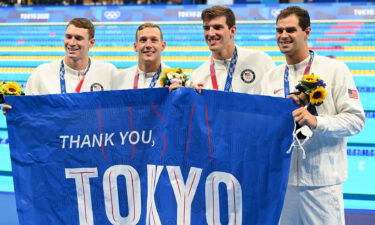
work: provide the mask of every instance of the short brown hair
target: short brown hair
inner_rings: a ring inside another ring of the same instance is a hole
[[[299,21],[299,25],[303,31],[306,30],[307,27],[310,27],[310,17],[308,11],[298,6],[291,6],[282,10],[278,16],[277,15],[276,23],[276,25],[279,19],[283,19],[291,15],[296,15]]]
[[[227,23],[228,28],[232,28],[236,23],[235,15],[231,9],[225,6],[213,6],[211,7],[206,9],[202,11],[201,16],[201,18],[203,22],[211,20],[217,17],[224,16],[225,16],[226,20],[226,25]]]
[[[163,39],[163,34],[161,29],[157,24],[151,23],[147,22],[149,23],[146,23],[142,24],[137,28],[135,36],[136,42],[137,40],[138,31],[142,30],[146,28],[156,28],[160,31],[161,39],[162,41]]]
[[[86,29],[88,30],[89,38],[90,39],[94,38],[95,34],[95,29],[93,23],[89,20],[85,18],[75,18],[71,20],[70,20],[66,28],[70,25],[74,25],[75,27],[80,28]]]

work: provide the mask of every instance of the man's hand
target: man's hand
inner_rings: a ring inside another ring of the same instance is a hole
[[[287,97],[287,98],[292,99],[293,99],[296,104],[302,107],[303,106],[305,105],[303,101],[300,99],[298,95],[294,94],[289,94]]]
[[[197,92],[197,93],[201,94],[202,92],[203,84],[201,83],[196,83],[198,84],[193,84],[191,87],[195,89]],[[169,86],[165,86],[169,88],[169,91],[172,91],[178,88],[178,87],[182,87],[181,83],[178,83],[176,82],[172,84]]]
[[[179,82],[175,82],[173,83],[169,86],[165,86],[168,87],[170,92],[178,88],[178,87],[182,87],[181,83]]]
[[[12,107],[11,105],[3,104],[2,107],[3,115],[7,116],[6,115],[7,111],[13,108]]]
[[[305,125],[309,126],[311,129],[315,129],[317,125],[317,121],[316,117],[309,112],[305,107],[300,107],[292,112],[293,117],[296,122],[300,125],[302,126]]]
[[[201,83],[196,83],[198,84],[193,84],[192,87],[193,88],[197,91],[197,93],[201,94],[202,92],[203,84]]]

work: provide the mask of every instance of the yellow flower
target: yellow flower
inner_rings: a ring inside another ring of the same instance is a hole
[[[317,83],[318,81],[318,77],[313,74],[306,74],[302,77],[302,81],[305,81],[311,83]]]
[[[319,85],[316,89],[312,90],[309,96],[310,98],[310,103],[314,105],[321,104],[324,100],[326,96],[326,91],[324,87],[320,86]]]
[[[176,73],[176,72],[178,68],[174,69],[176,68],[168,68],[164,70],[163,73],[163,74],[167,75],[169,73]]]
[[[6,82],[4,81],[0,81],[0,89],[1,91],[2,87]]]
[[[4,95],[21,95],[22,91],[22,86],[16,82],[6,82],[6,83],[1,85],[0,88],[0,93]]]

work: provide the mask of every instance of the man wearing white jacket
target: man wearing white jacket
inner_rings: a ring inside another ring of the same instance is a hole
[[[26,95],[59,94],[109,90],[113,90],[113,79],[117,72],[116,68],[113,64],[93,59],[89,55],[89,50],[94,46],[95,40],[94,36],[95,32],[94,25],[87,18],[74,18],[67,24],[64,41],[65,54],[64,58],[60,59],[38,66],[34,72],[30,76],[26,85]]]
[[[260,94],[260,82],[266,72],[275,67],[272,58],[262,51],[245,49],[235,45],[234,38],[236,31],[235,16],[232,10],[225,6],[214,6],[203,10],[201,17],[203,21],[204,37],[209,48],[212,53],[211,57],[197,69],[192,73],[192,82],[195,88],[200,92],[200,88],[254,94]]]
[[[160,80],[161,74],[165,69],[169,67],[164,64],[161,59],[161,54],[164,50],[166,46],[166,43],[163,39],[163,35],[161,30],[159,26],[153,23],[144,23],[138,27],[136,32],[134,45],[134,49],[138,54],[138,64],[123,71],[119,72],[115,81],[115,89],[127,89],[150,88],[161,87]]]
[[[92,59],[89,55],[89,50],[94,46],[95,40],[95,28],[91,21],[85,18],[75,18],[70,21],[66,27],[64,42],[65,54],[63,58],[47,63],[38,66],[28,79],[26,86],[25,95],[61,94],[108,90],[114,89],[113,84],[113,80],[117,73],[117,68],[112,64],[103,61]],[[1,107],[5,116],[6,112],[12,108],[10,105],[5,104]]]
[[[308,40],[311,30],[309,13],[305,10],[296,6],[292,6],[281,11],[276,21],[276,39],[280,50],[285,56],[287,63],[279,66],[268,73],[268,79],[261,83],[263,94],[274,96],[293,98],[301,107],[293,111],[294,120],[301,126],[307,125],[313,132],[303,140],[295,137],[295,146],[292,154],[288,186],[280,221],[280,225],[305,225],[330,224],[338,225],[345,224],[342,185],[347,178],[347,157],[346,153],[347,137],[359,133],[364,126],[365,120],[364,112],[350,71],[344,63],[337,60],[321,56],[308,49]],[[291,94],[296,91],[296,86],[303,75],[312,73],[322,79],[326,84],[326,97],[321,105],[315,107],[316,112],[313,113],[307,109],[297,95]]]

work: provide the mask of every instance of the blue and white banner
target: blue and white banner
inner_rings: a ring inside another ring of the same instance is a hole
[[[16,199],[20,225],[30,224],[67,225],[145,224],[149,225],[170,224],[186,225],[219,224],[276,225],[280,215],[287,183],[290,155],[285,154],[291,143],[294,124],[291,112],[296,107],[291,100],[261,96],[205,90],[202,95],[189,88],[180,88],[170,93],[166,88],[55,95],[10,97],[5,100],[14,108],[8,112],[7,117]]]

